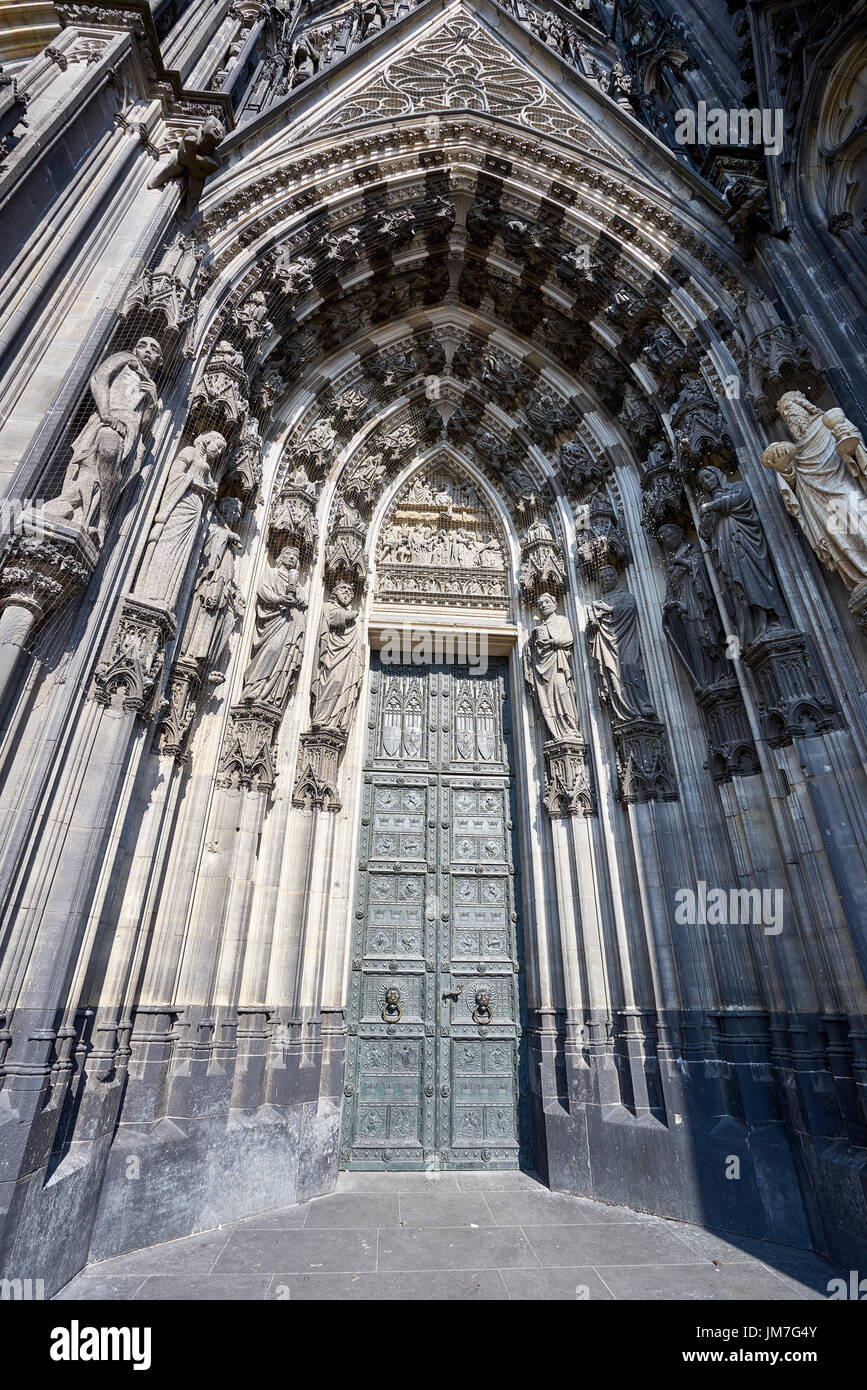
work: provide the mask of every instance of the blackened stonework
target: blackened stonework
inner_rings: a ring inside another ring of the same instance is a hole
[[[863,376],[867,345],[863,90],[865,4],[709,1],[569,5],[460,0],[156,7],[101,2],[27,7],[0,59],[0,1135],[0,1275],[59,1289],[88,1263],[334,1192],[340,1170],[531,1169],[554,1190],[807,1249],[856,1270],[867,1246],[867,717],[867,455]],[[701,143],[699,104],[736,118],[740,137]]]

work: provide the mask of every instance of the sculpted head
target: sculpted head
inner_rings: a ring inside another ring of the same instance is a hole
[[[148,373],[159,367],[162,361],[162,350],[159,343],[153,338],[145,336],[138,340],[134,349],[134,353]]]
[[[616,588],[619,576],[617,570],[612,566],[604,566],[599,570],[598,582],[602,592],[607,593]]]
[[[225,128],[216,116],[208,116],[202,123],[199,132],[198,144],[200,149],[213,151],[225,137]]]
[[[217,431],[208,431],[198,436],[195,443],[204,452],[208,462],[212,466],[218,464],[224,456],[227,448],[227,443],[223,435]]]
[[[283,569],[290,570],[298,568],[300,561],[300,553],[297,547],[293,546],[287,546],[282,549],[278,558],[278,566]]]
[[[669,553],[675,553],[682,542],[684,534],[682,528],[674,523],[666,523],[658,528],[657,535],[662,548]]]
[[[814,418],[822,413],[820,409],[811,403],[803,393],[796,391],[791,391],[784,394],[777,402],[777,410],[796,440],[800,440],[805,435],[810,424]]]
[[[354,590],[352,585],[345,581],[342,581],[336,585],[334,592],[334,597],[337,603],[342,607],[346,608],[351,605],[354,595]]]
[[[700,490],[709,496],[715,495],[724,485],[724,474],[717,468],[710,466],[702,467],[696,476],[696,483]]]
[[[537,608],[544,621],[554,614],[557,610],[557,604],[554,596],[546,592],[539,596],[537,603]]]
[[[218,511],[222,519],[232,528],[236,527],[240,519],[242,511],[242,504],[239,498],[231,496],[226,496],[220,500],[218,507]]]

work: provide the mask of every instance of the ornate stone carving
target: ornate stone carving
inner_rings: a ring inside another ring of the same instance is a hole
[[[629,560],[630,553],[627,540],[619,526],[615,509],[605,493],[600,490],[594,493],[587,504],[581,508],[578,517],[579,536],[576,551],[582,572],[587,579],[595,579],[603,567],[622,568]]]
[[[154,339],[143,336],[132,351],[114,353],[103,361],[90,378],[89,386],[96,408],[72,445],[72,453],[60,495],[46,504],[46,515],[82,526],[102,546],[123,487],[138,473],[143,453],[143,439],[155,412],[157,396],[156,387],[150,374],[162,361],[162,351]]]
[[[351,504],[345,496],[338,496],[336,513],[328,534],[325,552],[325,575],[333,585],[343,578],[355,588],[363,587],[367,573],[367,565],[365,553],[366,524],[356,507]]]
[[[300,737],[297,769],[292,801],[293,805],[313,809],[331,811],[339,810],[342,804],[337,788],[340,763],[347,739],[341,734],[315,733],[308,732]]]
[[[225,474],[225,485],[240,493],[246,505],[252,503],[258,494],[262,478],[262,466],[263,441],[259,431],[257,419],[250,417],[244,423],[239,441],[232,453]]]
[[[566,566],[549,522],[538,516],[525,529],[521,539],[521,564],[519,574],[519,582],[522,593],[529,599],[539,594],[562,594],[566,586]]]
[[[218,469],[226,450],[226,440],[216,430],[198,436],[192,445],[181,450],[173,462],[148,539],[135,586],[136,595],[147,600],[160,602],[173,611],[183,585],[194,546],[199,536],[204,509],[215,499],[218,485],[212,470]]]
[[[274,548],[292,545],[297,548],[302,562],[309,560],[314,553],[318,529],[315,513],[316,509],[316,484],[309,478],[302,464],[288,472],[279,495],[272,505],[269,521],[269,544]]]
[[[284,249],[279,255],[274,265],[274,275],[283,292],[294,306],[296,301],[311,293],[314,288],[313,276],[316,269],[316,261],[308,256],[293,256]]]
[[[167,328],[173,332],[179,332],[195,320],[197,295],[193,288],[208,247],[181,233],[165,250],[156,267],[143,270],[128,292],[119,312],[121,318],[125,318],[135,310],[154,316],[161,315]],[[199,276],[197,292],[203,287]]]
[[[209,116],[197,127],[189,127],[182,132],[177,148],[164,165],[149,182],[148,187],[152,189],[163,189],[169,182],[177,181],[181,182],[182,194],[179,215],[184,219],[189,218],[198,206],[206,178],[220,167],[220,159],[216,154],[217,148],[226,135],[225,128],[215,116]]]
[[[826,732],[837,726],[837,708],[824,680],[813,661],[803,635],[788,628],[769,628],[758,636],[744,655],[755,676],[759,692],[759,702],[765,736],[771,747],[783,746],[796,737],[808,737]]]
[[[726,430],[721,410],[700,377],[690,377],[684,384],[677,399],[671,409],[671,421],[675,434],[678,452],[678,467],[686,477],[705,464],[731,471],[736,465],[731,440]]]
[[[394,502],[380,533],[377,560],[377,597],[390,602],[443,604],[451,606],[507,607],[508,596],[503,545],[492,517],[471,483],[447,468],[432,466],[406,484]]]
[[[786,392],[776,405],[795,440],[771,444],[761,456],[764,466],[774,469],[786,509],[794,516],[820,561],[840,578],[852,595],[856,609],[867,592],[867,451],[860,433],[838,408],[825,412],[811,403],[801,392]]]
[[[670,766],[667,741],[664,726],[658,721],[635,720],[626,724],[612,725],[616,762],[620,786],[620,794],[623,804],[633,804],[657,799],[676,800],[678,795],[675,781]]]
[[[370,407],[370,399],[364,391],[349,388],[345,390],[333,401],[329,413],[335,428],[347,434],[351,434],[358,426]]]
[[[147,718],[163,672],[165,657],[165,644],[174,633],[174,616],[160,604],[145,601],[128,594],[121,601],[120,611],[108,641],[107,653],[94,672],[93,697],[100,704],[135,712]]]
[[[580,814],[589,815],[595,813],[596,805],[592,781],[588,746],[580,739],[547,742],[543,748],[546,777],[546,789],[543,803],[551,818],[569,817]]]
[[[726,663],[723,632],[718,609],[699,545],[685,539],[683,531],[677,524],[665,523],[658,530],[658,538],[665,555],[667,571],[667,585],[663,605],[663,628],[669,643],[697,692],[731,677],[731,669]]]
[[[337,435],[332,425],[326,420],[320,420],[299,440],[293,439],[291,445],[292,457],[296,465],[304,468],[311,478],[322,478],[330,470],[334,448],[337,441]]]
[[[661,441],[653,448],[642,469],[641,484],[643,493],[642,506],[642,525],[652,532],[657,532],[660,526],[669,521],[677,523],[688,518],[689,513],[681,476],[674,469],[668,446]]]
[[[580,493],[603,482],[612,469],[608,460],[595,458],[583,441],[576,437],[561,447],[559,453],[559,472],[565,488],[570,493]]]
[[[255,289],[246,300],[234,309],[232,318],[231,329],[240,336],[243,342],[248,345],[261,345],[273,331],[274,326],[268,318],[268,308],[266,296],[262,289]]]
[[[299,552],[293,547],[286,547],[260,583],[256,598],[256,623],[249,661],[242,678],[241,703],[270,708],[282,715],[297,678],[302,658],[306,625],[307,596],[300,579]]]
[[[749,288],[743,301],[739,315],[743,348],[733,348],[735,359],[747,381],[749,393],[760,406],[776,395],[785,380],[794,385],[816,384],[819,375],[812,361],[810,351],[795,328],[783,324],[769,299],[757,288]]]
[[[360,693],[364,670],[362,654],[362,637],[358,622],[359,613],[353,606],[354,590],[350,584],[342,582],[335,586],[332,600],[325,603],[319,634],[316,669],[311,688],[311,732],[347,736],[352,722]]]
[[[244,789],[269,792],[273,790],[276,778],[273,757],[273,747],[280,716],[273,708],[250,705],[239,705],[232,708],[217,774],[216,786],[232,789]]]
[[[249,386],[242,353],[228,341],[224,339],[218,342],[193,389],[190,402],[190,419],[194,427],[218,424],[224,434],[243,423],[247,416],[249,407],[247,397]]]

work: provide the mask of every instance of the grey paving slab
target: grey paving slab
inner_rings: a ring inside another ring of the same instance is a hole
[[[232,1274],[228,1275],[212,1274],[191,1276],[159,1275],[147,1277],[134,1296],[134,1301],[264,1301],[271,1281],[271,1275]]]
[[[315,1230],[277,1231],[268,1232],[249,1230],[234,1232],[213,1269],[218,1274],[265,1272],[272,1274],[325,1271],[350,1272],[376,1269],[377,1256],[377,1232],[373,1230],[331,1229],[324,1228]]]
[[[55,1295],[57,1301],[100,1301],[105,1300],[120,1301],[131,1300],[143,1283],[143,1277],[139,1275],[126,1275],[118,1276],[82,1273]]]
[[[229,1226],[134,1251],[103,1262],[90,1268],[110,1277],[137,1274],[144,1276],[155,1274],[207,1273],[211,1270],[218,1256],[229,1240],[233,1228]]]
[[[760,1261],[792,1285],[802,1296],[815,1299],[828,1297],[828,1282],[844,1273],[814,1253],[748,1237],[742,1237],[693,1226],[665,1223],[668,1228],[691,1248],[710,1259],[718,1259],[724,1264],[734,1261],[753,1260]]]
[[[266,1230],[299,1229],[305,1225],[310,1209],[310,1204],[299,1204],[268,1213],[252,1216],[236,1222],[231,1227],[231,1231],[251,1229]]]
[[[336,1189],[336,1193],[361,1192],[371,1192],[377,1194],[381,1194],[398,1191],[398,1179],[404,1175],[375,1172],[354,1172],[344,1171],[339,1174]]]
[[[457,1193],[461,1190],[457,1174],[434,1171],[422,1173],[402,1173],[395,1175],[397,1191],[402,1194],[412,1192],[436,1194]]]
[[[481,1171],[465,1171],[454,1175],[458,1189],[463,1192],[474,1192],[480,1190],[489,1190],[498,1192],[548,1190],[535,1175],[514,1171],[491,1172]]]
[[[580,1226],[525,1226],[524,1232],[541,1266],[586,1265],[601,1268],[607,1265],[632,1264],[677,1264],[690,1262],[688,1248],[659,1223],[634,1222],[630,1223],[600,1225],[584,1224]],[[691,1263],[702,1263],[702,1257],[695,1253]]]
[[[272,1299],[335,1301],[369,1300],[374,1301],[501,1301],[510,1298],[500,1270],[392,1272],[344,1274],[279,1275],[273,1278],[268,1296]]]
[[[752,1301],[757,1300],[790,1301],[800,1298],[794,1288],[758,1262],[747,1261],[716,1266],[711,1263],[679,1265],[618,1265],[602,1267],[599,1272],[616,1299],[658,1301]]]
[[[307,1204],[307,1216],[304,1225],[305,1230],[317,1229],[322,1227],[351,1229],[356,1228],[376,1229],[383,1227],[396,1227],[399,1223],[399,1200],[397,1194],[375,1195],[371,1193],[340,1193],[316,1199]]]
[[[505,1226],[518,1225],[583,1225],[593,1221],[595,1213],[584,1204],[571,1197],[542,1190],[504,1193],[489,1191],[485,1194],[488,1206],[497,1224]]]
[[[489,1226],[476,1228],[406,1228],[380,1234],[379,1267],[381,1271],[417,1271],[485,1269],[502,1269],[520,1266],[536,1267],[539,1263],[528,1240],[520,1229]]]
[[[513,1269],[500,1271],[511,1300],[534,1301],[610,1301],[614,1298],[604,1279],[593,1268],[564,1267],[541,1269]]]
[[[457,1193],[453,1194],[404,1193],[399,1196],[400,1224],[411,1227],[438,1227],[493,1226],[497,1224],[484,1194]]]

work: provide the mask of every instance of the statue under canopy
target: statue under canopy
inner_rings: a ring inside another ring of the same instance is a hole
[[[180,594],[194,547],[199,536],[204,508],[214,500],[218,485],[213,472],[223,460],[227,446],[225,438],[217,430],[199,434],[192,445],[180,450],[173,462],[148,539],[136,586],[136,593],[146,599],[159,602],[172,610]]]
[[[728,482],[720,469],[706,465],[697,474],[697,485],[708,499],[700,505],[700,532],[710,545],[714,562],[734,610],[732,614],[742,646],[746,647],[772,627],[787,621],[787,607],[775,578],[765,536],[749,489],[743,481]]]
[[[274,567],[269,569],[257,590],[255,630],[249,662],[243,676],[241,701],[269,705],[282,713],[297,676],[301,664],[306,626],[307,596],[300,582],[299,553],[296,547],[287,547],[282,550]]]
[[[629,589],[617,589],[618,573],[612,566],[604,566],[599,573],[599,584],[605,597],[590,603],[590,620],[587,630],[587,641],[602,678],[604,695],[613,719],[620,722],[657,719],[642,666],[638,628],[636,600]]]
[[[351,607],[355,591],[350,583],[340,582],[335,587],[333,600],[325,603],[320,629],[317,666],[311,690],[311,729],[345,735],[349,731],[362,684],[364,669],[358,623],[358,613]]]

